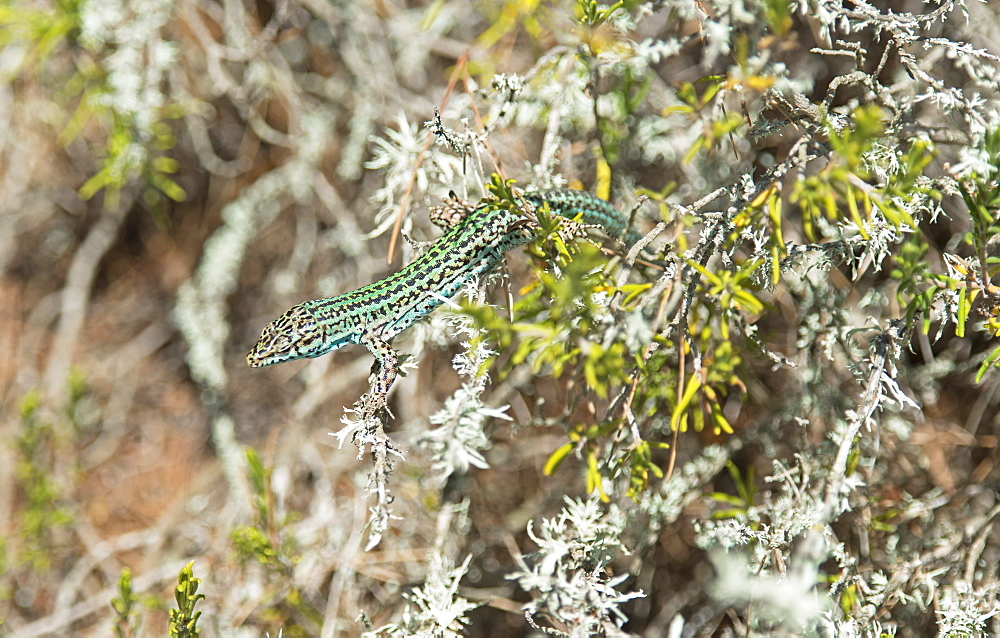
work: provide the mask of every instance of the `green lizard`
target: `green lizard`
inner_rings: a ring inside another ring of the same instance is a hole
[[[495,268],[506,252],[532,241],[537,223],[533,214],[525,215],[507,203],[486,200],[475,206],[454,202],[431,214],[452,227],[418,258],[386,278],[353,291],[330,298],[307,301],[294,306],[266,326],[246,359],[250,367],[261,367],[295,359],[319,357],[348,344],[364,345],[376,359],[378,371],[372,391],[375,399],[375,412],[385,407],[386,396],[397,374],[399,358],[390,343],[393,338],[458,293],[462,288]],[[584,224],[601,226],[612,236],[631,246],[640,236],[612,205],[585,192],[566,189],[551,189],[523,193],[522,197],[536,209],[546,203],[552,213],[568,219],[581,218]]]

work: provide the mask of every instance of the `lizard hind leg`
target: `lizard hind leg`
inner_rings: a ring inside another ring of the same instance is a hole
[[[468,216],[476,209],[476,205],[466,200],[461,199],[451,190],[448,197],[444,200],[444,204],[432,207],[429,211],[429,218],[432,223],[442,229],[447,230],[457,225]]]

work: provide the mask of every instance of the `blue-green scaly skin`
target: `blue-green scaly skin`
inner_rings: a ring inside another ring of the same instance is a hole
[[[526,192],[521,196],[537,208],[548,202],[551,212],[567,219],[574,219],[580,214],[585,224],[601,226],[611,238],[622,241],[629,248],[641,239],[641,234],[631,227],[627,227],[628,220],[611,204],[584,191],[569,189],[546,189]]]
[[[531,241],[536,222],[503,204],[485,202],[468,210],[466,216],[429,247],[419,258],[382,280],[336,297],[307,301],[296,305],[265,327],[260,338],[246,358],[248,366],[261,367],[295,359],[319,357],[348,344],[364,344],[378,361],[379,370],[373,391],[382,403],[396,376],[398,359],[390,343],[393,338],[458,293],[462,288],[495,268],[506,252]],[[570,219],[580,216],[585,224],[600,225],[614,238],[624,235],[623,241],[629,246],[639,239],[633,228],[625,232],[627,221],[608,203],[582,191],[555,189],[524,193],[524,199],[537,207],[547,202],[551,213]]]

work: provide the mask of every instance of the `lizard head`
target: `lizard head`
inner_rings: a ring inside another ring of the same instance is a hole
[[[260,337],[245,359],[250,367],[261,367],[299,358],[315,357],[327,350],[322,348],[325,338],[324,332],[311,311],[301,305],[296,305],[265,327]]]

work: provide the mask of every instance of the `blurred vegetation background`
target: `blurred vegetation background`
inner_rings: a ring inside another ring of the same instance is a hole
[[[0,619],[3,635],[232,636],[517,636],[1000,635],[1000,470],[997,465],[1000,389],[1000,221],[1000,21],[996,5],[976,0],[853,0],[473,1],[13,0],[0,5],[0,537]],[[550,237],[510,256],[504,276],[416,326],[394,344],[411,358],[391,397],[389,467],[380,467],[341,418],[366,387],[372,356],[353,345],[316,360],[251,371],[243,358],[265,324],[299,301],[346,292],[393,272],[438,235],[425,213],[451,191],[478,200],[494,172],[524,188],[570,185],[612,200],[649,239],[644,258]]]

